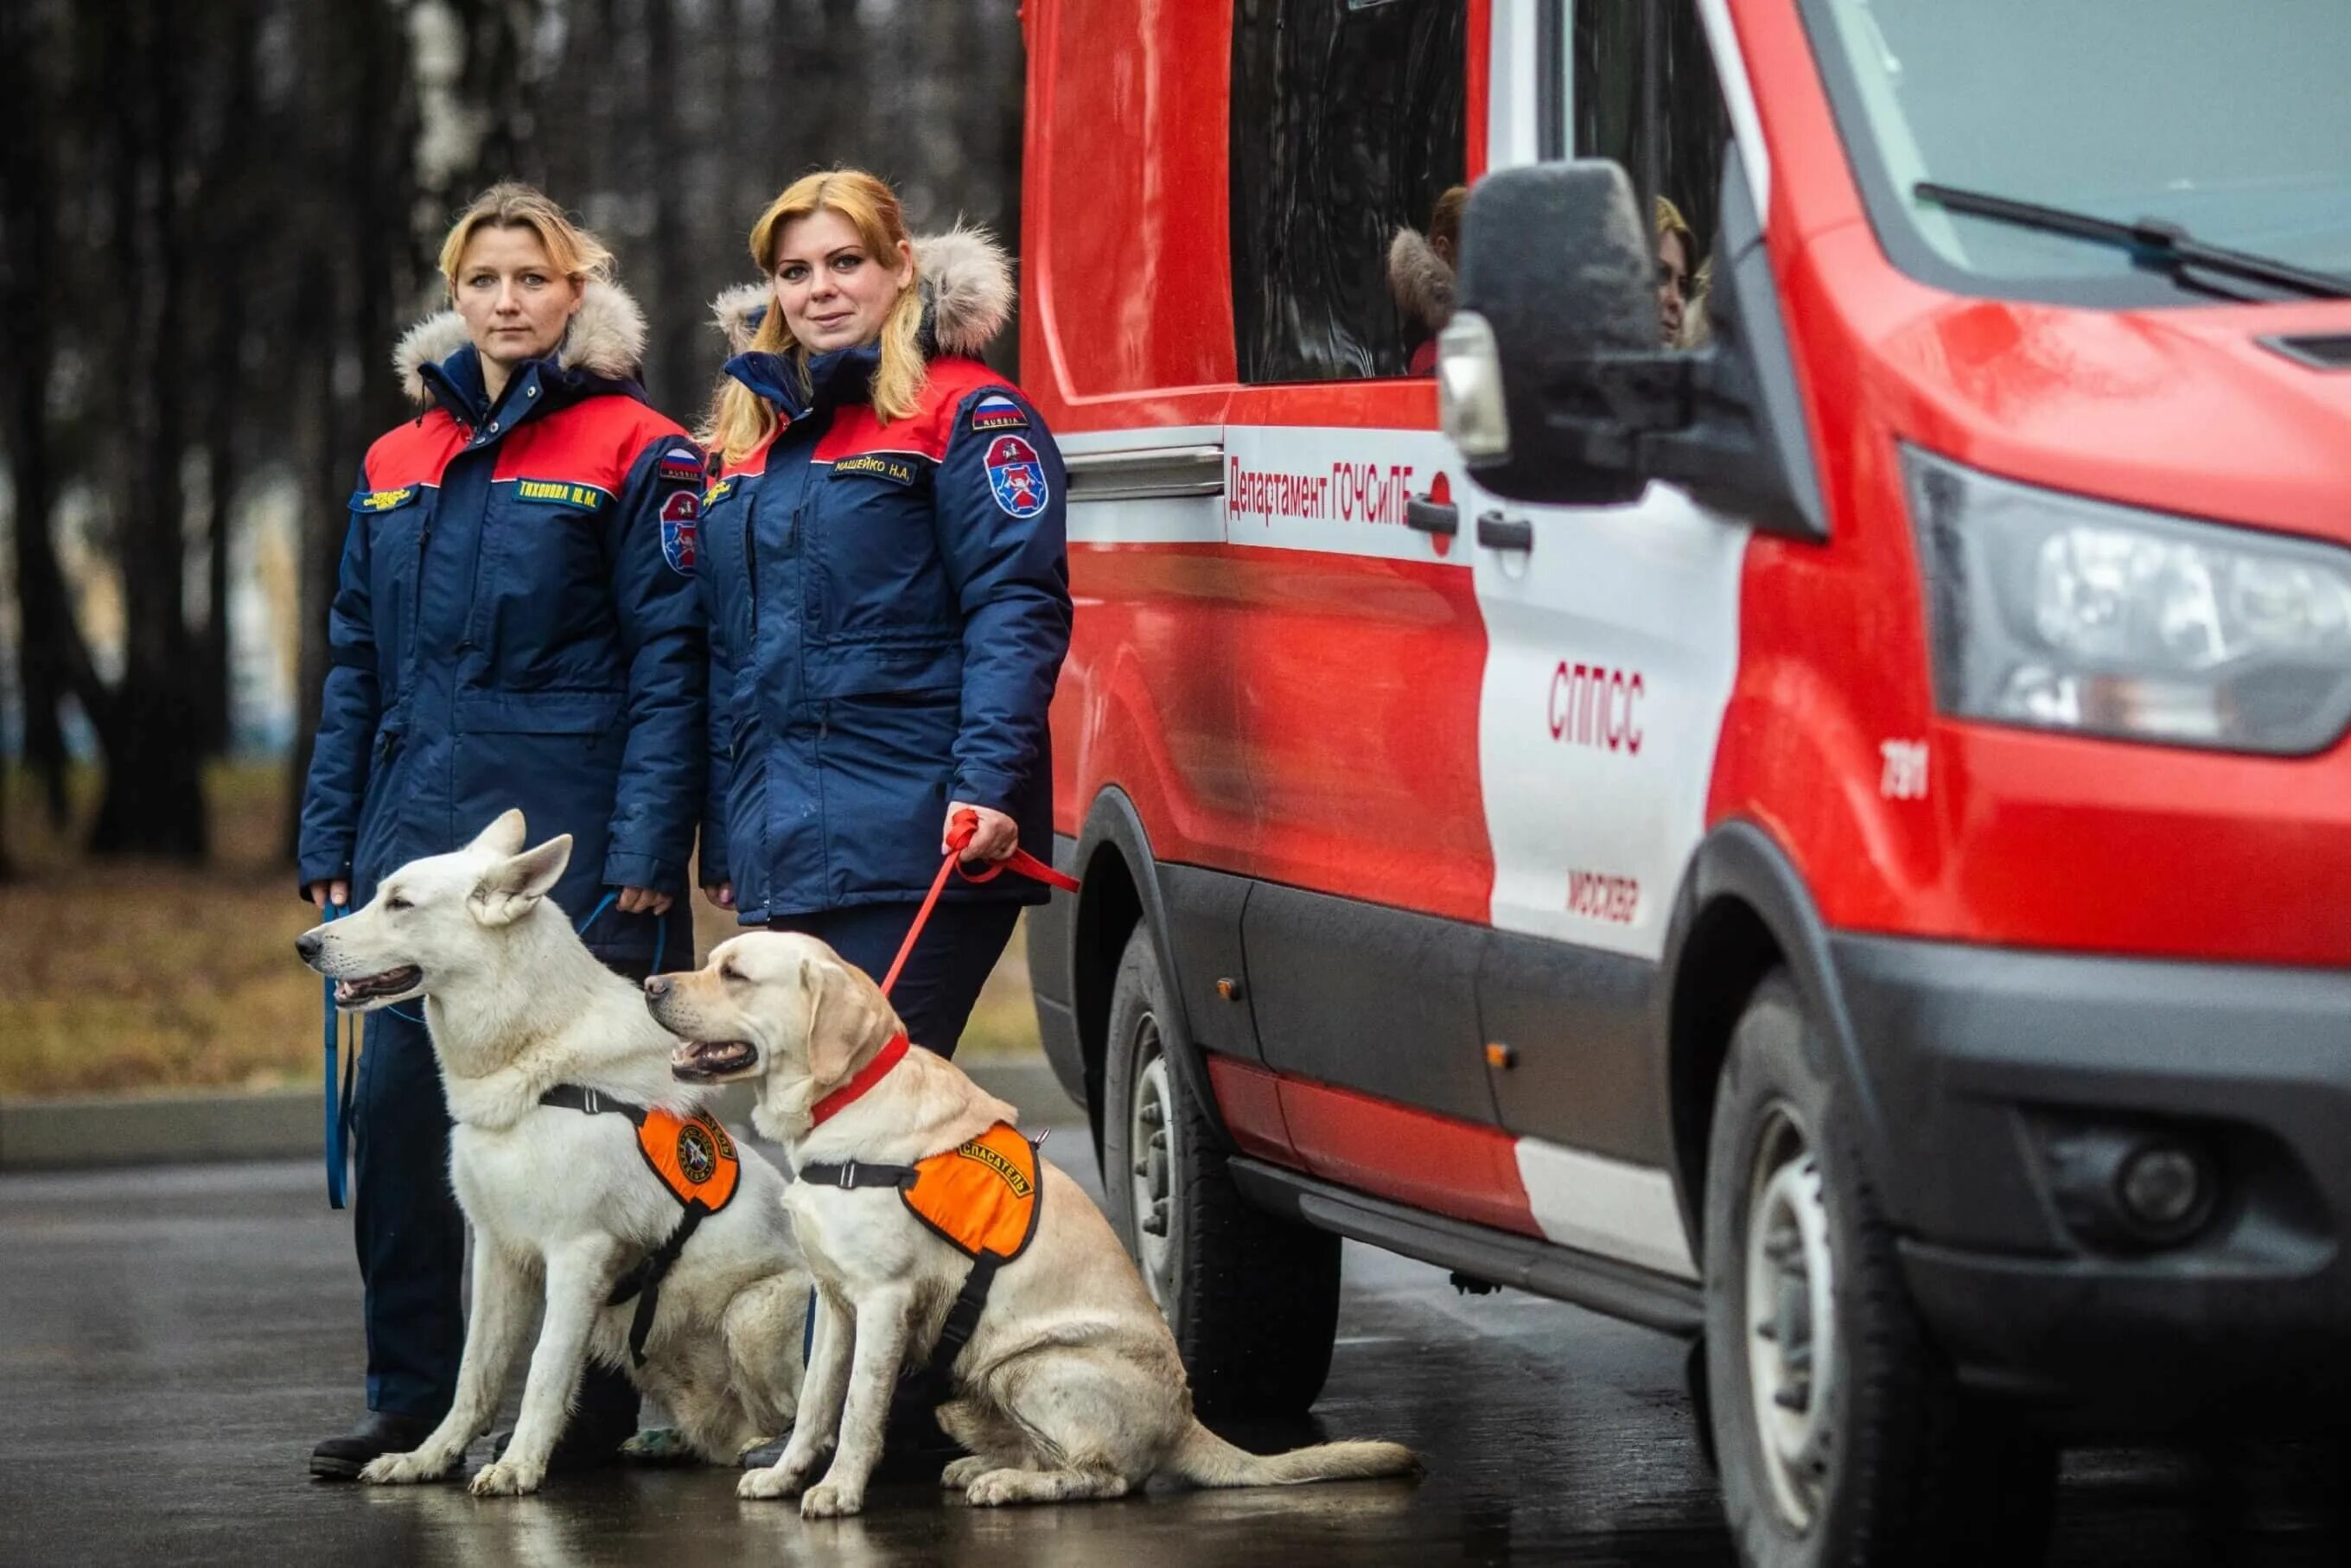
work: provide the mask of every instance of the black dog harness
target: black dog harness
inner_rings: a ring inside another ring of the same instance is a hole
[[[1040,1190],[1040,1164],[1035,1146],[1008,1124],[998,1124],[978,1137],[913,1166],[848,1162],[808,1164],[797,1172],[799,1181],[848,1190],[863,1187],[894,1187],[907,1208],[926,1228],[973,1260],[963,1286],[949,1310],[926,1366],[907,1376],[928,1403],[940,1404],[953,1396],[952,1367],[979,1322],[997,1271],[1023,1253],[1034,1236],[1041,1208]]]
[[[661,1284],[704,1218],[725,1208],[739,1184],[739,1156],[728,1134],[705,1111],[685,1118],[668,1111],[645,1108],[577,1084],[559,1084],[543,1092],[539,1103],[591,1113],[612,1113],[624,1115],[635,1125],[637,1146],[646,1164],[682,1207],[681,1219],[660,1246],[618,1279],[605,1301],[612,1306],[638,1298],[628,1338],[634,1365],[644,1365],[644,1350],[657,1311]]]

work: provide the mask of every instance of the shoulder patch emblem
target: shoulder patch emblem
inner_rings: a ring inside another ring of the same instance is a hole
[[[1023,519],[1035,517],[1045,508],[1049,498],[1045,471],[1036,450],[1021,435],[1000,434],[990,443],[985,460],[986,472],[997,505],[1008,515]]]
[[[1016,402],[1001,393],[990,393],[984,396],[973,406],[969,421],[970,428],[976,433],[1026,428],[1029,423],[1027,414]]]
[[[692,489],[674,491],[663,504],[660,514],[661,545],[664,559],[671,569],[683,576],[694,576],[695,569],[700,500]]]
[[[663,482],[689,485],[699,490],[707,476],[702,464],[690,451],[673,450],[664,454],[658,461],[658,476]]]
[[[835,460],[831,469],[832,477],[871,476],[901,486],[913,486],[918,477],[914,464],[909,459],[878,454],[863,454]]]
[[[702,506],[706,508],[729,496],[735,488],[736,481],[732,476],[718,480],[710,486],[702,495]]]

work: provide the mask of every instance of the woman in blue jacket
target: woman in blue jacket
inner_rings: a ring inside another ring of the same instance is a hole
[[[980,824],[963,858],[974,867],[1020,849],[1050,859],[1052,781],[1046,716],[1070,633],[1061,460],[1049,433],[1015,390],[975,358],[1009,313],[1009,264],[987,235],[961,230],[912,245],[891,189],[866,172],[840,170],[803,177],[771,204],[750,233],[750,251],[767,282],[722,296],[718,313],[737,349],[704,436],[723,465],[705,500],[702,574],[712,630],[712,800],[705,814],[701,878],[711,899],[748,924],[813,934],[878,978],[887,968],[941,862],[948,823],[967,808]],[[953,882],[891,997],[914,1043],[951,1056],[984,981],[1008,944],[1020,904],[1047,895],[1038,883],[1008,874],[979,885]]]
[[[367,902],[382,876],[413,858],[455,850],[507,808],[521,806],[535,841],[569,832],[575,845],[556,900],[577,922],[613,896],[583,934],[600,958],[631,976],[693,962],[686,873],[705,786],[706,646],[693,570],[703,472],[701,454],[679,426],[646,406],[636,379],[646,328],[637,306],[612,282],[611,253],[539,192],[511,183],[488,190],[455,223],[440,257],[453,308],[410,330],[394,359],[418,414],[373,444],[360,479],[329,618],[330,664],[301,814],[298,880],[315,904]],[[355,1234],[365,1294],[368,1419],[313,1451],[312,1474],[348,1479],[380,1453],[412,1449],[447,1411],[461,1355],[464,1221],[448,1184],[448,1113],[422,1015],[371,1013],[354,1092]],[[609,1456],[634,1429],[636,1397],[625,1376],[592,1369],[556,1461],[568,1466]]]

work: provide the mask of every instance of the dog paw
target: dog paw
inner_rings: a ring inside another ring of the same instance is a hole
[[[827,1482],[810,1489],[800,1499],[800,1516],[805,1520],[851,1516],[862,1511],[862,1489],[853,1490],[846,1486]]]
[[[998,1507],[1030,1500],[1026,1487],[1024,1472],[1016,1469],[998,1468],[977,1475],[969,1481],[965,1499],[973,1507]]]
[[[773,1500],[791,1496],[800,1490],[800,1476],[779,1466],[746,1472],[738,1480],[737,1495],[740,1499],[755,1500]]]
[[[967,1455],[950,1461],[942,1471],[940,1481],[942,1489],[953,1491],[963,1490],[992,1467],[987,1460],[980,1457]]]
[[[383,1485],[414,1484],[437,1479],[448,1469],[451,1459],[445,1458],[436,1460],[421,1450],[406,1453],[382,1455],[367,1464],[359,1474],[363,1482]]]
[[[485,1466],[474,1475],[469,1485],[470,1493],[476,1497],[525,1495],[538,1490],[543,1476],[543,1467],[534,1466],[527,1467],[511,1459],[503,1458]]]

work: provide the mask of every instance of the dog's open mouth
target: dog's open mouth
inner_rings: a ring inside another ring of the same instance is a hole
[[[694,1082],[714,1082],[745,1073],[755,1068],[758,1057],[755,1046],[742,1040],[685,1041],[674,1050],[672,1060],[673,1076],[681,1081]]]
[[[350,1007],[379,998],[400,995],[413,989],[421,979],[421,969],[415,966],[405,966],[372,975],[337,980],[335,987],[335,999],[339,1007]]]

